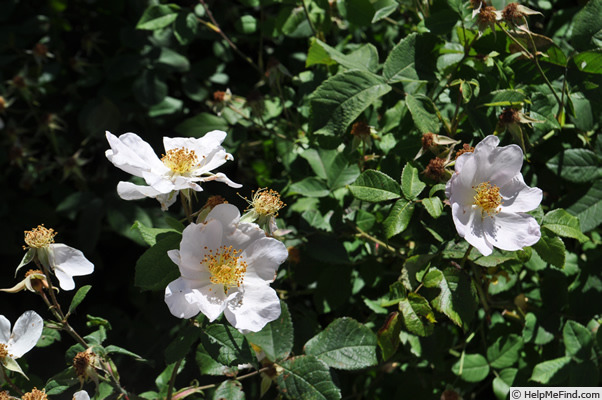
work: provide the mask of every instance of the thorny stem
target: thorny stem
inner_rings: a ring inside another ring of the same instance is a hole
[[[16,386],[8,376],[6,373],[5,369],[2,367],[0,367],[0,370],[2,370],[2,374],[4,379],[9,385],[19,396],[23,396],[24,393]]]
[[[199,0],[211,22],[211,25],[200,19],[197,19],[202,23],[221,36],[236,53],[246,61],[255,69],[261,74],[261,68],[249,57],[242,52],[230,39],[221,29],[218,23],[213,16],[209,8],[204,0]]]
[[[264,367],[260,369],[234,378],[233,379],[238,381],[246,379],[253,376],[257,375],[270,369],[272,367]],[[197,389],[200,390],[210,389],[219,385],[221,382],[217,383],[216,383],[198,387]]]
[[[66,316],[62,311],[54,293],[54,288],[50,278],[49,269],[35,257],[34,260],[37,266],[43,270],[48,282],[48,290],[50,294],[50,301],[43,291],[38,292],[55,318],[57,319],[56,323],[60,325],[62,330],[66,331],[72,338],[86,349],[90,347],[88,343],[78,334],[68,322]],[[115,387],[128,399],[127,392],[120,384],[118,380],[113,373],[109,361],[104,361],[105,366],[105,370],[109,375]]]
[[[393,253],[398,255],[402,255],[401,250],[395,248],[367,233],[357,226],[356,227],[355,227],[358,233],[357,232],[356,236],[361,237],[363,237],[375,243],[389,251]]]
[[[171,400],[172,398],[172,393],[174,388],[175,382],[176,377],[181,363],[182,363],[183,359],[179,359],[175,364],[174,368],[171,375],[168,385],[166,398],[167,400]]]
[[[304,12],[314,36],[316,36],[317,32],[312,22],[306,5],[305,0],[301,0],[302,5]]]
[[[558,96],[556,92],[539,63],[537,55],[537,49],[534,41],[530,31],[527,30],[526,32],[531,42],[533,49],[533,53],[526,48],[514,37],[498,22],[497,24],[506,35],[526,53],[528,57],[532,60],[546,84],[548,86],[556,100],[559,106],[559,116],[563,109],[563,102]]]

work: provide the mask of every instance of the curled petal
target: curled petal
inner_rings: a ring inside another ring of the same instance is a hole
[[[276,239],[265,237],[253,242],[244,252],[244,256],[247,263],[250,266],[247,272],[247,276],[255,276],[265,281],[271,282],[274,280],[277,269],[288,257],[288,252],[284,244]]]
[[[500,188],[500,194],[503,200],[502,210],[505,212],[525,212],[533,210],[541,203],[543,195],[541,189],[536,187],[532,188],[526,185],[521,174],[520,173],[507,184]]]
[[[111,149],[106,151],[105,155],[115,166],[135,176],[141,177],[144,171],[148,172],[154,169],[162,170],[165,168],[163,164],[149,145],[137,135],[133,133],[127,133],[117,137],[107,131],[106,137]]]
[[[49,262],[59,280],[60,286],[63,290],[70,290],[74,289],[75,285],[72,277],[91,274],[94,270],[94,265],[89,261],[85,257],[81,251],[65,245],[63,244],[56,243],[50,245],[48,254],[49,258]]]
[[[225,183],[229,186],[234,188],[238,188],[242,187],[242,185],[234,182],[229,179],[225,174],[221,173],[217,173],[205,178],[203,178],[203,181],[216,181],[220,182]]]

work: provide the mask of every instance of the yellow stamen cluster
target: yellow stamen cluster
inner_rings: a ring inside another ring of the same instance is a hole
[[[43,224],[35,228],[30,231],[24,231],[25,236],[24,239],[29,248],[43,248],[54,242],[54,238],[57,233],[51,228],[45,228]],[[24,250],[28,248],[24,246]]]
[[[26,393],[22,395],[22,400],[48,400],[48,398],[44,390],[41,391],[34,387],[34,389],[30,392]]]
[[[161,160],[165,166],[172,170],[175,174],[185,174],[190,172],[194,169],[199,165],[199,160],[194,150],[190,150],[186,148],[179,148],[175,149],[168,150],[166,154],[162,156]]]
[[[0,359],[2,359],[5,357],[10,356],[9,352],[8,354],[8,349],[6,345],[7,344],[0,343]]]
[[[8,391],[0,391],[0,400],[10,400],[11,398]]]
[[[200,263],[207,267],[211,274],[210,281],[215,284],[219,284],[223,285],[225,293],[230,287],[239,287],[242,285],[247,268],[247,263],[242,260],[242,250],[234,249],[233,246],[224,246],[218,248],[215,252],[210,248],[207,254]]]
[[[277,216],[279,210],[286,206],[280,199],[280,195],[277,191],[270,189],[265,188],[261,188],[254,193],[252,201],[251,200],[250,205],[254,210],[255,212],[261,216]]]
[[[498,209],[503,202],[500,193],[500,188],[495,185],[491,185],[489,181],[488,182],[484,182],[473,188],[476,192],[473,204],[479,207],[486,213],[490,216],[499,213],[499,209]]]

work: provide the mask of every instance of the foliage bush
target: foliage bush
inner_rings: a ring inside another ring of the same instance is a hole
[[[26,310],[34,310],[46,320],[38,346],[16,362],[28,380],[4,357],[0,387],[15,397],[42,387],[49,398],[71,398],[81,387],[96,399],[257,398],[326,399],[349,398],[506,398],[510,386],[599,386],[601,277],[602,170],[601,165],[602,1],[530,0],[524,4],[450,0],[320,0],[122,1],[10,0],[0,3],[0,186],[4,199],[0,207],[3,265],[0,287],[10,288],[23,280],[26,267],[13,274],[24,256],[22,232],[42,224],[57,231],[56,241],[79,249],[96,266],[93,274],[75,278],[76,291],[35,287],[53,276],[31,279],[33,292],[3,293],[0,311],[12,323]],[[182,320],[171,314],[163,299],[166,286],[181,274],[166,252],[179,248],[183,230],[211,197],[218,194],[243,212],[265,187],[278,192],[285,204],[269,234],[286,244],[288,255],[271,285],[280,297],[282,314],[259,332],[239,332],[224,317],[212,322],[202,315]],[[544,191],[541,205],[529,213],[540,227],[541,240],[516,252],[496,249],[484,256],[456,232],[446,188],[458,153],[495,134],[505,146],[518,145],[525,155],[521,171],[527,184]],[[183,200],[163,212],[154,199],[123,201],[116,193],[117,182],[132,179],[106,160],[106,133],[136,132],[161,156],[161,137],[201,137],[214,129],[227,132],[223,147],[235,157],[216,170],[244,186],[238,190],[216,182],[202,182],[203,192],[181,192]],[[91,367],[77,375],[73,357]]]

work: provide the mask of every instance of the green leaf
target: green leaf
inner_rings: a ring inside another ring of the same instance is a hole
[[[602,223],[602,180],[597,180],[581,198],[567,209],[569,213],[576,216],[579,220],[581,228],[585,233],[595,228]]]
[[[141,361],[145,361],[141,356],[135,353],[121,347],[114,345],[109,345],[104,348],[104,349],[107,354],[111,354],[113,353],[125,355],[129,356],[133,358]]]
[[[199,24],[194,13],[179,13],[174,25],[174,35],[180,44],[185,45],[191,43],[194,39],[197,33]]]
[[[511,334],[506,337],[499,337],[494,344],[487,349],[487,358],[491,367],[501,369],[509,367],[516,363],[519,358],[519,354],[523,346],[523,339],[519,336],[515,334]]]
[[[408,297],[399,302],[399,309],[402,314],[404,324],[408,331],[419,336],[428,336],[432,334],[434,327],[435,319],[434,314],[427,300],[417,293],[408,293]]]
[[[292,184],[289,188],[289,194],[299,194],[306,197],[323,197],[328,196],[331,192],[323,181],[315,177],[307,177],[302,180],[298,182]]]
[[[136,29],[147,30],[157,30],[166,27],[176,20],[178,15],[174,8],[175,5],[154,5],[146,9],[136,26]]]
[[[587,51],[578,54],[573,57],[573,60],[578,69],[584,72],[592,73],[597,74],[602,74],[602,49],[595,49],[597,50]]]
[[[200,343],[196,350],[195,359],[201,375],[209,375],[214,376],[231,375],[236,372],[236,367],[230,368],[220,363],[213,358],[207,351],[204,347],[202,343]]]
[[[302,356],[293,357],[280,364],[275,365],[277,371],[281,371],[277,376],[275,380],[280,391],[289,399],[318,400],[337,400],[341,398],[340,390],[335,385],[332,379],[329,368],[324,362],[313,356]]]
[[[15,359],[9,356],[5,356],[0,362],[3,367],[10,371],[12,371],[20,374],[26,378],[29,379]]]
[[[238,380],[228,379],[220,384],[216,389],[213,396],[213,400],[245,400],[245,395],[242,385]]]
[[[187,72],[190,68],[190,63],[186,57],[177,52],[166,47],[162,47],[159,58],[156,61],[157,63],[167,67],[177,72],[182,73]]]
[[[507,400],[510,389],[513,385],[518,369],[514,368],[508,368],[499,372],[498,376],[495,377],[492,384],[494,393],[498,400]]]
[[[319,177],[326,180],[328,187],[332,190],[342,187],[355,181],[360,173],[358,165],[354,163],[350,163],[347,157],[342,153],[336,150],[321,150],[308,149],[300,155],[307,160],[315,173]]]
[[[542,230],[540,240],[534,245],[532,247],[544,261],[559,268],[563,268],[565,263],[566,249],[563,241],[557,236],[547,233],[546,230]]]
[[[426,186],[419,178],[419,174],[418,169],[408,162],[404,167],[402,172],[401,181],[401,185],[402,191],[406,199],[413,200],[417,198],[418,196]]]
[[[437,116],[427,111],[424,107],[423,103],[415,97],[410,94],[406,94],[405,102],[412,116],[414,123],[421,133],[437,133],[440,128],[440,122]]]
[[[592,332],[584,326],[572,320],[566,322],[563,331],[563,336],[566,354],[566,355],[571,357],[577,361],[583,361],[588,360],[592,356],[593,340]]]
[[[430,54],[424,49],[416,46],[419,36],[417,33],[412,33],[404,38],[392,49],[383,66],[383,77],[388,84],[399,82],[423,82],[418,75],[416,67],[425,58]]]
[[[393,206],[387,218],[382,222],[385,229],[385,234],[388,239],[404,231],[408,226],[415,208],[414,203],[408,201],[404,199],[399,199]]]
[[[248,341],[253,345],[260,348],[265,354],[268,360],[275,362],[287,358],[291,351],[293,346],[293,329],[292,320],[286,304],[281,300],[281,314],[279,318],[269,323],[259,332],[250,332],[245,335]]]
[[[441,216],[443,209],[443,203],[439,197],[429,197],[422,199],[421,203],[427,211],[433,218],[437,218]]]
[[[381,350],[383,361],[387,361],[390,357],[394,355],[400,343],[400,335],[402,323],[398,312],[392,312],[377,333],[378,340],[378,344]]]
[[[167,96],[168,90],[167,84],[162,80],[154,70],[143,70],[133,83],[132,90],[135,98],[140,104],[146,107],[150,107],[161,103],[165,98]]]
[[[346,317],[333,320],[324,330],[312,338],[304,345],[305,354],[313,356],[324,362],[330,367],[339,369],[350,370],[360,369],[377,364],[376,350],[377,342],[377,337],[370,329],[351,318]]]
[[[235,27],[238,32],[245,34],[252,34],[256,32],[258,24],[256,18],[251,15],[244,15],[235,23]]]
[[[373,5],[376,11],[372,19],[372,23],[377,22],[387,17],[393,13],[397,9],[399,5],[393,1],[387,0],[377,2]]]
[[[162,102],[158,104],[153,106],[149,109],[148,114],[151,118],[174,114],[182,110],[183,102],[182,100],[167,96]]]
[[[178,232],[174,229],[166,228],[154,228],[148,227],[139,221],[135,221],[131,229],[137,230],[140,234],[142,238],[148,245],[152,247],[156,244],[157,238],[159,235],[168,233],[169,232]]]
[[[427,274],[423,278],[424,287],[439,288],[440,292],[436,298],[430,302],[436,310],[443,313],[459,326],[466,327],[474,316],[477,306],[475,291],[470,280],[467,275],[453,268],[447,268],[443,271],[431,268]]]
[[[91,285],[85,285],[78,289],[71,302],[68,313],[71,314],[74,312],[77,307],[84,299],[89,291],[92,287]]]
[[[401,197],[400,185],[393,179],[387,175],[379,171],[373,170],[365,170],[349,188],[353,195],[358,199],[371,202],[379,202],[389,200],[397,199]]]
[[[135,285],[143,290],[155,290],[164,291],[166,286],[172,281],[180,276],[178,268],[167,255],[167,251],[179,248],[180,242],[182,237],[180,233],[170,232],[161,235],[154,246],[145,251],[136,263],[135,272]]]
[[[547,229],[562,237],[567,237],[576,239],[583,243],[584,242],[590,239],[582,233],[578,218],[570,214],[563,209],[556,209],[549,212],[545,215],[542,223],[542,227]]]
[[[332,232],[332,227],[329,221],[332,213],[323,216],[318,209],[308,209],[301,214],[301,217],[311,226],[317,229],[323,230],[327,232]]]
[[[368,60],[358,59],[350,55],[346,55],[316,38],[310,38],[310,46],[306,61],[306,68],[316,64],[320,64],[331,65],[336,63],[347,69],[355,69],[368,72],[371,72],[370,64],[373,64]],[[377,57],[375,61],[379,61]],[[369,48],[366,46],[361,46],[364,47]]]
[[[571,361],[571,357],[567,356],[550,360],[537,364],[534,368],[530,380],[543,384],[548,384],[552,381],[557,377],[564,377],[566,369]]]
[[[592,39],[596,34],[602,30],[602,20],[599,15],[602,15],[602,0],[590,0],[580,10],[573,19],[570,40],[574,47],[580,50],[588,49],[592,47]]]
[[[208,132],[214,130],[225,130],[228,128],[228,124],[222,117],[207,113],[201,113],[193,117],[185,120],[177,125],[174,129],[179,135],[191,137],[201,137]]]
[[[37,343],[36,342],[36,347],[46,347],[52,344],[57,341],[60,341],[61,337],[59,330],[48,328],[49,327],[44,327],[41,335]]]
[[[254,363],[256,359],[249,346],[244,336],[236,329],[230,325],[214,324],[206,327],[201,336],[201,340],[206,351],[218,362],[227,366],[235,366],[239,364],[250,363]]]
[[[367,108],[376,100],[390,91],[391,87],[384,82],[379,76],[363,71],[353,70],[337,74],[322,83],[314,92],[310,100],[311,108],[311,127],[315,134],[340,135],[344,134],[348,126]]]
[[[546,330],[538,323],[537,318],[534,313],[529,312],[525,317],[525,324],[522,335],[525,343],[530,343],[533,339],[533,343],[537,345],[544,345],[550,342],[554,339],[554,335]]]
[[[497,90],[485,95],[478,97],[482,105],[487,107],[500,106],[509,106],[521,104],[524,102],[527,97],[522,91],[514,90]]]
[[[566,149],[551,158],[546,164],[547,167],[562,178],[575,183],[584,183],[589,182],[602,176],[602,168],[600,168],[600,159],[593,151],[585,149]]]
[[[193,344],[200,338],[201,328],[189,325],[179,330],[176,338],[164,349],[165,361],[168,364],[173,363],[185,357],[192,348]]]
[[[485,379],[489,375],[490,368],[485,357],[480,354],[469,354],[462,357],[452,366],[452,372],[463,380],[469,382],[479,382]]]

